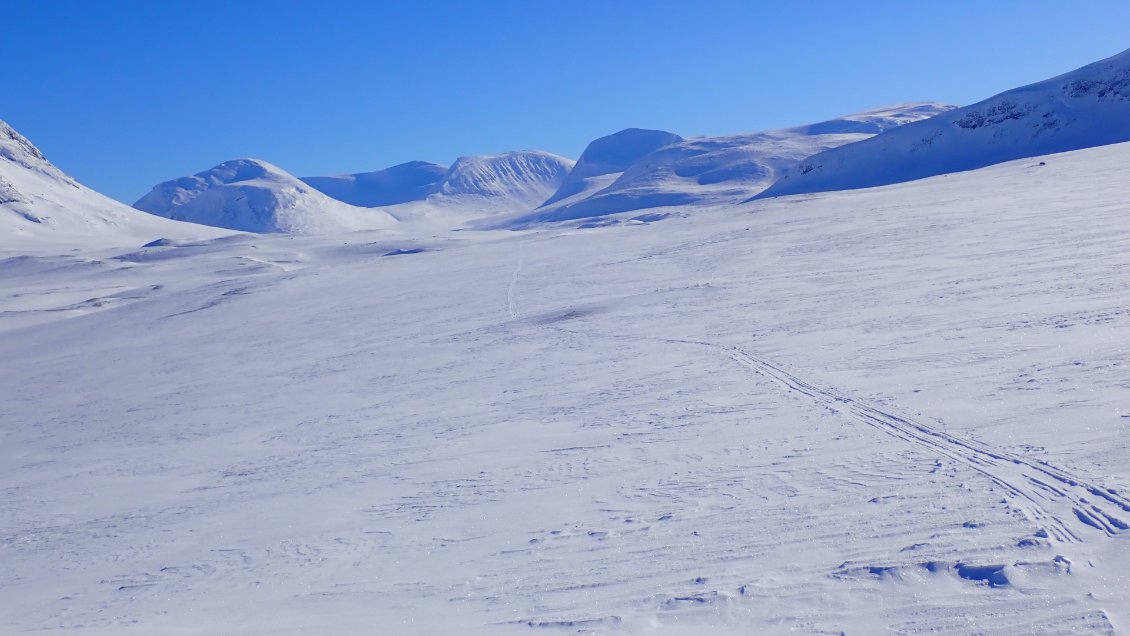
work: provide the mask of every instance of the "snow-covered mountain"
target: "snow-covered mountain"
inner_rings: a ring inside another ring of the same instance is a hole
[[[216,236],[217,232],[208,229],[156,218],[133,209],[83,186],[52,164],[34,145],[5,122],[0,121],[0,234],[5,238],[0,248],[17,249],[40,243],[88,245],[92,242],[117,242],[123,244],[162,238],[196,238]]]
[[[1010,160],[1121,142],[1130,140],[1130,50],[1054,78],[1005,92],[978,103],[880,134],[872,139],[820,153],[800,163],[758,197],[871,187],[978,168]]]
[[[329,197],[272,164],[257,159],[239,159],[226,162],[198,174],[161,183],[134,204],[136,208],[162,217],[243,231],[266,233],[325,233],[363,229],[379,229],[395,226],[396,220],[384,211],[356,207]]]
[[[954,107],[935,103],[910,103],[886,107],[814,124],[774,131],[719,137],[700,137],[685,139],[673,134],[656,131],[627,130],[592,142],[561,189],[534,212],[503,221],[504,225],[517,226],[598,216],[656,207],[684,205],[690,203],[739,201],[769,186],[787,167],[822,150],[862,140],[895,127],[934,116]],[[585,159],[591,154],[597,159],[590,162]]]
[[[423,199],[434,191],[436,184],[448,173],[448,167],[423,161],[412,161],[378,171],[345,175],[305,177],[300,180],[334,199],[360,207],[379,207]]]
[[[649,154],[663,147],[683,141],[682,136],[666,131],[631,128],[591,141],[561,186],[541,207],[559,207],[585,198],[607,187],[634,164]]]
[[[496,155],[460,157],[420,200],[383,208],[398,219],[457,224],[472,218],[504,215],[534,209],[558,190],[575,165],[574,161],[545,151],[514,151]]]
[[[385,228],[399,220],[430,227],[456,227],[468,219],[518,213],[534,209],[560,188],[576,162],[544,151],[515,151],[493,155],[460,157],[449,167],[422,161],[409,162],[378,171],[345,175],[296,178],[267,162],[249,159],[230,161],[205,172],[160,184],[136,203],[134,207],[167,217],[257,232],[324,233],[344,229]]]

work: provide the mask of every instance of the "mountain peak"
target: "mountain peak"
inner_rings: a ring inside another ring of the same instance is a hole
[[[4,121],[0,119],[0,159],[8,161],[27,169],[74,184],[73,179],[66,175],[49,161],[37,147],[32,144],[29,140]]]
[[[581,176],[591,176],[613,172],[622,172],[644,156],[664,146],[683,141],[683,137],[667,131],[637,128],[628,128],[595,140],[587,146],[578,161],[578,166]]]
[[[319,233],[347,230],[389,227],[395,220],[385,212],[364,210],[330,198],[274,165],[259,159],[243,158],[224,162],[205,171],[159,184],[135,203],[133,207],[161,217],[250,232]]]
[[[536,199],[538,203],[560,185],[574,165],[574,161],[543,151],[512,151],[495,155],[467,156],[458,158],[435,188],[435,194],[446,196],[510,197],[525,200]]]

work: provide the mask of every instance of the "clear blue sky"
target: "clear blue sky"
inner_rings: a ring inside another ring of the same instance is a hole
[[[299,176],[371,170],[418,158],[447,164],[458,156],[534,147],[576,158],[589,140],[631,126],[667,129],[685,135],[736,133],[805,123],[894,102],[924,99],[969,104],[1006,89],[1045,78],[1130,48],[1130,2],[997,1],[991,2],[694,1],[407,1],[345,2],[0,0],[4,57],[0,116],[38,145],[57,165],[92,187],[130,203],[160,181],[203,170],[226,159],[245,156],[264,158]]]

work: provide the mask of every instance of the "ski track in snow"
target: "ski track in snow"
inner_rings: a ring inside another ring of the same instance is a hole
[[[518,319],[519,317],[517,306],[516,290],[524,259],[520,256],[517,264],[511,276],[507,291],[508,310],[511,319]]]
[[[769,378],[788,391],[799,393],[837,413],[878,429],[891,436],[967,466],[1005,489],[1025,516],[1040,526],[1047,537],[1062,543],[1080,543],[1094,531],[1108,537],[1130,530],[1130,525],[1121,517],[1130,512],[1130,501],[1114,490],[1095,485],[1052,465],[1028,459],[941,431],[922,423],[867,404],[851,397],[805,380],[769,361],[742,350],[702,341],[608,334],[567,329],[549,324],[540,326],[563,332],[593,337],[650,341],[663,344],[705,347],[726,355],[734,361],[758,374]],[[509,313],[512,319],[518,319],[517,289],[521,267],[521,260],[512,273],[507,292]]]
[[[873,426],[895,437],[966,465],[998,484],[1021,502],[1017,504],[1028,518],[1040,525],[1057,541],[1069,543],[1082,542],[1090,530],[1097,530],[1107,537],[1129,529],[1128,524],[1103,506],[1114,507],[1120,514],[1130,512],[1130,502],[1115,492],[1096,486],[1053,466],[1036,462],[937,430],[927,425],[866,404],[832,390],[813,385],[772,363],[734,348],[729,355],[736,362],[772,379],[788,390],[800,393],[837,412],[846,414],[860,422]]]

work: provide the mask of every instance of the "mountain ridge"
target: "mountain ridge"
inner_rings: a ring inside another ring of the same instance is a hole
[[[988,166],[1011,160],[1130,141],[1130,49],[1113,56],[1039,82],[1015,88],[931,119],[891,130],[859,143],[822,152],[803,161],[755,198],[880,186]]]

